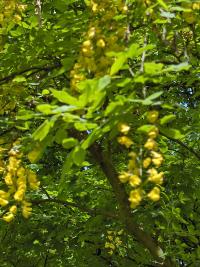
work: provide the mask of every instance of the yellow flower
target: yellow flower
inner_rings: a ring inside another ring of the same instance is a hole
[[[109,235],[108,238],[110,241],[113,241],[113,236]]]
[[[7,205],[9,203],[8,200],[1,198],[0,199],[0,205],[3,207]]]
[[[125,136],[120,136],[122,137],[118,137],[118,141],[121,145],[125,145],[128,149],[133,143],[133,142],[129,137]]]
[[[159,114],[159,112],[155,110],[151,110],[153,111],[149,111],[147,114],[147,120],[151,123],[155,123],[157,121]]]
[[[124,134],[126,134],[124,135],[128,134],[129,130],[130,130],[130,126],[128,126],[128,125],[124,123],[120,123],[118,127],[119,131]]]
[[[139,168],[135,168],[133,171],[133,172],[134,175],[138,175],[139,177],[140,173],[140,169]]]
[[[137,186],[141,184],[141,178],[140,180],[139,176],[135,175],[131,175],[129,179],[129,184],[134,187],[135,186]]]
[[[200,3],[193,3],[192,8],[194,10],[200,10]]]
[[[22,167],[20,167],[17,171],[17,176],[20,177],[24,176],[25,174],[25,169]]]
[[[145,148],[149,150],[151,150],[156,149],[157,145],[157,143],[152,139],[150,137],[144,145]]]
[[[0,190],[0,198],[2,198],[8,200],[9,199],[10,195],[9,193],[2,190]]]
[[[31,189],[36,190],[38,189],[40,185],[40,181],[33,183],[31,183],[29,184]]]
[[[96,47],[104,48],[105,46],[106,45],[104,40],[103,39],[99,39],[96,44],[98,46]]]
[[[131,208],[136,208],[134,207],[138,206],[142,199],[142,193],[141,189],[134,189],[136,190],[132,190],[130,193],[129,200],[131,203]]]
[[[157,127],[154,127],[153,129],[148,132],[148,136],[153,139],[155,139],[157,137],[158,133],[159,132]]]
[[[152,158],[148,157],[144,159],[143,162],[143,166],[144,168],[148,168],[151,163],[151,159]]]
[[[110,243],[111,242],[106,242],[105,244],[105,248],[111,248],[113,251],[115,248],[114,244]]]
[[[14,218],[14,217],[13,213],[8,213],[10,212],[7,213],[2,217],[4,221],[9,222],[7,223],[11,222]]]
[[[93,3],[92,10],[94,12],[96,12],[98,9],[98,5],[95,3]]]
[[[22,214],[25,218],[29,218],[31,214],[32,210],[32,208],[28,206],[22,206]]]
[[[4,167],[0,167],[0,173],[3,173],[5,169]]]
[[[131,170],[136,167],[136,164],[135,159],[131,159],[130,161],[129,159],[128,168],[130,170]]]
[[[6,185],[10,186],[13,185],[13,182],[11,173],[7,173],[7,174],[4,179],[6,184]]]
[[[95,27],[91,27],[88,32],[88,37],[92,39],[92,37],[93,39],[96,33]]]
[[[118,230],[118,235],[122,235],[124,231],[123,230],[122,228],[119,232]]]
[[[31,183],[37,182],[37,177],[35,173],[33,171],[29,170],[28,173],[28,181]]]
[[[130,173],[126,172],[122,172],[118,177],[121,182],[124,183],[128,182],[130,175]]]
[[[121,245],[122,243],[122,242],[119,237],[116,237],[114,241],[117,246]]]
[[[10,207],[9,212],[13,213],[14,214],[18,213],[17,212],[17,207],[18,206],[14,205]]]
[[[150,175],[148,178],[148,180],[154,183],[159,184],[161,185],[163,182],[163,178],[164,172],[159,172],[161,173],[158,173],[154,175]]]
[[[157,175],[158,173],[156,169],[154,168],[152,168],[148,170],[147,173],[151,176]]]
[[[18,190],[14,195],[14,199],[17,201],[22,201],[24,197],[24,192],[25,194],[24,190]]]
[[[147,196],[153,201],[158,201],[160,198],[160,189],[158,187],[154,187]]]
[[[83,42],[83,46],[86,47],[90,47],[92,44],[90,40],[87,40]]]
[[[25,176],[21,176],[17,179],[17,183],[18,187],[20,187],[24,186],[25,188],[26,184],[26,177]]]
[[[153,163],[156,167],[160,167],[161,163],[162,165],[163,159],[162,155],[154,151],[151,152],[151,153],[153,157],[152,161]]]
[[[17,4],[17,8],[20,12],[24,11],[27,7],[27,5],[22,4],[19,4],[18,6]]]
[[[152,159],[153,164],[157,167],[160,167],[162,163],[163,159],[161,158],[157,158],[159,159]]]
[[[40,183],[41,182],[37,181],[37,177],[35,173],[32,171],[28,171],[28,178],[29,184],[31,189],[36,190],[39,188]]]
[[[132,158],[135,159],[137,156],[138,155],[134,152],[130,152],[128,155]]]

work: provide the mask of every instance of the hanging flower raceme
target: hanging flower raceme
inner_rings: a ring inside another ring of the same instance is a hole
[[[14,24],[12,23],[19,24],[22,18],[21,15],[24,10],[26,9],[26,5],[19,2],[20,1],[14,0],[1,0],[0,11],[0,29],[1,27],[0,34],[0,50],[2,49],[3,45],[3,36],[7,33],[7,29],[10,23]]]
[[[111,65],[113,64],[113,60],[107,57],[107,53],[111,51],[116,52],[123,51],[124,47],[123,42],[126,30],[126,22],[125,18],[118,21],[115,18],[120,15],[125,15],[128,10],[127,6],[122,1],[104,0],[101,1],[97,0],[95,1],[90,1],[89,7],[91,15],[88,30],[84,37],[84,41],[83,41],[77,62],[74,66],[70,73],[71,82],[71,89],[77,91],[78,91],[78,84],[89,77],[101,77],[109,73]]]
[[[38,180],[35,173],[24,166],[23,167],[22,158],[23,154],[19,151],[20,140],[14,142],[12,147],[8,153],[8,161],[6,165],[5,163],[2,172],[5,184],[5,189],[7,186],[7,190],[0,190],[0,206],[5,209],[5,213],[2,218],[5,222],[11,222],[14,218],[19,208],[22,210],[22,214],[26,219],[30,216],[32,211],[31,204],[26,199],[26,193],[28,189],[38,190],[40,183]]]
[[[113,254],[115,250],[120,249],[120,248],[122,244],[121,235],[123,234],[123,230],[117,231],[109,231],[111,230],[107,231],[105,246],[105,247],[108,251],[108,254],[112,255]]]
[[[158,170],[164,160],[162,155],[159,151],[158,143],[156,142],[159,132],[157,125],[159,116],[159,112],[156,110],[152,110],[147,113],[147,118],[149,131],[147,131],[147,138],[144,143],[143,147],[140,148],[138,153],[132,151],[128,154],[130,158],[127,165],[127,170],[120,173],[119,176],[119,180],[123,183],[128,183],[131,189],[129,199],[131,208],[136,208],[141,202],[144,198],[148,198],[153,201],[158,201],[160,198],[160,190],[159,186],[163,184],[164,176],[164,172]],[[131,138],[127,136],[131,127],[125,123],[119,123],[118,129],[122,136],[118,137],[118,142],[123,145],[127,148],[131,149],[134,144],[135,147],[135,144]],[[146,192],[146,185],[153,186],[153,188],[148,192]]]

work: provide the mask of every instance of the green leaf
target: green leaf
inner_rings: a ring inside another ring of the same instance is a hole
[[[66,173],[67,174],[68,174],[73,164],[73,149],[68,155],[64,161],[64,163],[62,167],[61,175],[60,184],[59,191],[59,195],[62,192],[63,188],[63,187],[65,184]]]
[[[160,92],[156,92],[146,98],[146,100],[151,100],[151,101],[159,97],[163,94],[163,91],[158,91]]]
[[[137,129],[138,132],[147,133],[155,128],[155,126],[153,125],[143,125],[138,128]]]
[[[157,74],[161,73],[162,70],[164,66],[162,63],[149,62],[145,62],[144,65],[144,69],[146,74],[153,75],[159,75]]]
[[[175,129],[164,128],[160,128],[161,132],[165,134],[166,136],[170,138],[177,139],[177,140],[180,139],[184,138],[184,135],[182,134],[181,133],[179,130]]]
[[[172,121],[177,117],[173,114],[169,114],[171,115],[167,115],[160,119],[160,124],[163,125],[170,122],[171,121]]]
[[[157,1],[164,9],[168,10],[168,6],[166,4],[163,0],[157,0]]]
[[[85,149],[86,149],[92,145],[102,134],[101,128],[97,127],[99,128],[95,128],[91,133],[90,132],[87,138],[83,142],[81,145],[82,148]]]
[[[35,139],[33,140],[37,140],[42,141],[48,134],[50,130],[54,125],[55,121],[56,120],[53,119],[49,120],[45,120],[37,129],[33,134],[32,137]]]
[[[52,108],[56,107],[49,104],[40,104],[42,105],[37,105],[36,109],[40,112],[46,114],[44,115],[48,115],[52,113]]]
[[[108,75],[106,75],[104,76],[98,80],[98,90],[102,90],[110,84],[111,80],[110,76]]]
[[[63,139],[62,142],[62,146],[67,149],[74,147],[76,144],[77,146],[78,140],[74,138],[65,138],[67,139]]]
[[[73,67],[74,61],[74,59],[70,57],[65,57],[67,58],[62,59],[61,62],[64,67],[64,68],[67,72],[69,70]]]
[[[115,61],[111,67],[110,74],[111,76],[117,73],[123,66],[127,59],[127,57],[125,53],[122,53]]]
[[[72,96],[68,93],[67,92],[62,90],[63,91],[54,90],[56,89],[51,89],[51,91],[54,97],[60,101],[60,102],[71,105],[77,106],[78,102],[78,100],[74,97]]]
[[[63,106],[56,107],[56,108],[52,110],[52,114],[55,114],[68,112],[73,111],[79,109],[77,107],[70,105],[61,105]]]
[[[190,69],[191,65],[187,62],[185,62],[175,65],[171,65],[167,68],[163,71],[165,72],[169,72],[172,71],[177,72]]]
[[[64,129],[64,125],[61,125],[61,129],[60,127],[56,133],[54,141],[55,139],[55,143],[56,141],[58,144],[62,144],[62,142],[65,138],[66,140],[67,134],[67,132],[65,128]]]
[[[139,44],[135,43],[133,43],[129,48],[127,52],[127,57],[132,58],[139,56],[138,55]]]
[[[18,76],[16,76],[13,80],[13,82],[19,83],[24,82],[26,82],[26,78],[24,76],[20,75]]]
[[[130,102],[142,103],[140,104],[145,105],[150,105],[155,104],[153,105],[157,104],[161,104],[157,102],[152,101],[162,95],[163,92],[161,91],[158,92],[154,93],[145,99],[144,100],[142,99],[129,99]]]
[[[27,110],[20,110],[17,116],[16,117],[17,120],[27,120],[31,119],[35,117],[35,113],[31,111]]]
[[[74,150],[73,151],[73,160],[76,165],[80,166],[83,162],[85,158],[86,152],[81,146],[76,146]]]
[[[76,122],[74,125],[77,130],[80,131],[85,131],[93,129],[97,127],[97,124],[96,123],[82,122]]]

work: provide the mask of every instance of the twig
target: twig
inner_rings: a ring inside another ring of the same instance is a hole
[[[101,215],[108,217],[115,218],[118,216],[112,213],[100,210],[93,210],[78,204],[73,202],[70,202],[63,200],[53,198],[47,199],[38,199],[30,200],[30,202],[34,205],[38,205],[48,203],[56,203],[61,204],[65,206],[73,207],[77,208],[81,211],[85,212],[92,216]]]
[[[41,4],[41,0],[36,0],[35,6],[36,4],[35,12],[38,18],[38,23],[40,29],[42,25],[42,15]]]
[[[0,84],[2,84],[11,80],[17,76],[31,71],[33,70],[35,71],[30,74],[28,74],[28,77],[36,73],[36,71],[40,72],[41,71],[49,71],[55,68],[61,67],[57,65],[52,65],[54,66],[44,67],[46,66],[41,67],[35,66],[29,68],[16,72],[13,73],[9,75],[2,78],[0,78]]]
[[[166,134],[161,131],[160,130],[160,134],[165,137],[169,139],[170,140],[174,141],[175,142],[183,147],[193,154],[196,158],[200,160],[200,154],[199,154],[192,148],[188,146],[184,143],[178,139],[176,139],[172,137],[167,136]]]

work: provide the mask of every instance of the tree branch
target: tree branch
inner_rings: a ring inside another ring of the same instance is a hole
[[[186,144],[179,140],[168,136],[164,133],[161,131],[160,130],[160,134],[170,140],[171,140],[180,145],[190,152],[191,153],[198,159],[200,160],[200,154],[199,154],[192,148],[186,145]]]
[[[73,202],[70,202],[63,200],[53,198],[49,198],[47,199],[38,199],[30,200],[30,202],[34,205],[38,205],[48,203],[55,203],[60,204],[66,206],[78,208],[80,211],[85,212],[92,216],[101,215],[108,217],[114,218],[118,217],[116,215],[109,212],[98,210],[93,210],[86,207]]]
[[[46,71],[46,72],[56,68],[61,67],[56,64],[57,65],[48,66],[50,67],[44,66],[40,67],[36,66],[31,67],[17,72],[15,72],[9,75],[2,78],[0,78],[0,84],[6,83],[7,82],[11,80],[16,77],[16,76],[21,75],[28,72],[33,71],[32,73],[28,75],[28,77],[35,74],[36,73],[42,71]]]
[[[171,267],[175,265],[170,260],[164,258],[162,250],[152,238],[152,237],[139,227],[133,220],[133,219],[130,207],[130,203],[128,201],[128,197],[125,190],[124,186],[119,182],[118,175],[113,165],[110,154],[106,152],[102,153],[101,147],[95,143],[90,149],[92,154],[100,166],[102,170],[106,176],[112,187],[116,198],[119,205],[119,211],[121,220],[127,228],[128,232],[135,236],[138,241],[146,248],[148,249],[153,257],[158,263],[160,266]]]

